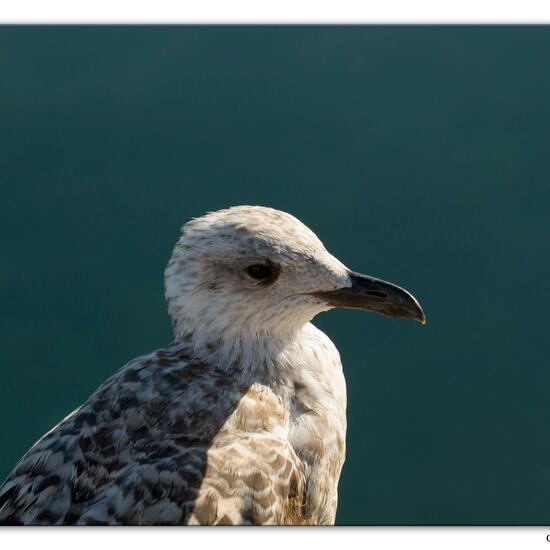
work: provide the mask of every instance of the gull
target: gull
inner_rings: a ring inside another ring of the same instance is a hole
[[[346,414],[346,388],[339,353],[328,337],[310,322],[318,313],[337,307],[365,309],[396,318],[426,322],[421,306],[409,292],[393,284],[351,271],[330,253],[312,231],[292,215],[264,206],[235,206],[193,219],[184,226],[165,271],[165,294],[175,336],[172,344],[131,361],[105,381],[84,403],[36,442],[17,464],[0,489],[0,523],[32,525],[319,525],[335,523],[338,483],[345,456]]]

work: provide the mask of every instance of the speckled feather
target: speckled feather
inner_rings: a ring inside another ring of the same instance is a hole
[[[330,307],[308,294],[314,288],[337,288],[345,283],[345,267],[327,252],[314,234],[291,215],[262,207],[237,207],[200,217],[186,225],[166,270],[166,292],[176,340],[165,348],[131,361],[99,387],[83,405],[44,436],[25,454],[0,489],[0,523],[45,525],[332,524],[335,520],[338,481],[345,454],[345,384],[337,350],[327,337],[309,322],[314,315]],[[243,265],[268,259],[281,267],[279,279],[268,287],[244,276]]]

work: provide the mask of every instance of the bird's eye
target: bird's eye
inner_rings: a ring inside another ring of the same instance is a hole
[[[246,271],[252,278],[257,279],[266,279],[272,276],[272,269],[270,265],[260,264],[254,264],[247,267]]]

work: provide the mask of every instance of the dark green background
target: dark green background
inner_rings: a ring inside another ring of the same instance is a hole
[[[548,523],[550,519],[550,434],[548,330],[550,255],[548,249],[550,94],[550,27],[260,27],[0,27],[1,218],[0,290],[1,300],[0,473],[3,477],[36,439],[80,403],[111,373],[130,359],[170,342],[171,332],[163,297],[163,269],[183,222],[204,212],[242,203],[268,205],[291,212],[312,227],[333,253],[353,269],[391,280],[411,290],[422,303],[429,319],[427,327],[355,311],[331,311],[316,319],[341,351],[348,384],[349,412],[348,456],[340,483],[339,524],[467,524]]]

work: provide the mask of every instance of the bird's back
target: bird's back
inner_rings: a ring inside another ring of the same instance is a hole
[[[211,365],[193,360],[185,344],[174,344],[166,348],[132,361],[104,383],[83,405],[37,442],[19,462],[0,490],[0,522],[6,524],[123,524],[128,525],[169,524],[283,524],[319,523],[319,511],[307,506],[312,464],[291,442],[292,412],[270,388],[262,384],[241,385],[236,377]],[[330,522],[334,515],[330,509],[323,517]],[[344,455],[338,458],[336,482]]]

